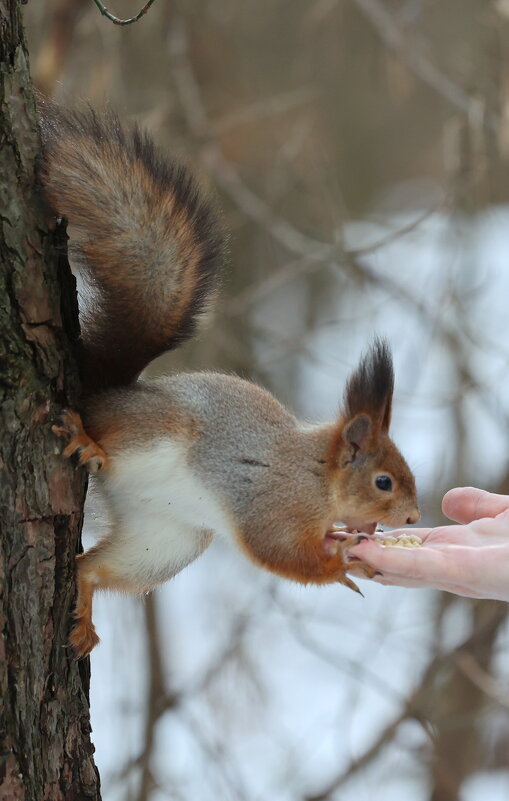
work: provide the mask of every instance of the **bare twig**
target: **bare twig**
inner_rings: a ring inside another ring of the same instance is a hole
[[[115,24],[123,26],[131,24],[139,20],[143,16],[144,16],[155,1],[156,0],[149,0],[143,7],[134,17],[123,19],[117,17],[110,12],[104,5],[101,0],[93,0],[103,16],[104,16]]]

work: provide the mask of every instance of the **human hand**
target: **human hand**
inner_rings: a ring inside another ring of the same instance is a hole
[[[450,490],[444,497],[442,507],[444,514],[462,525],[451,525],[434,528],[417,528],[389,532],[394,536],[411,533],[420,537],[423,541],[422,547],[416,548],[381,547],[373,537],[365,540],[350,550],[351,555],[380,571],[382,575],[375,578],[378,583],[408,587],[431,587],[468,597],[500,600],[509,602],[509,496],[494,494],[474,488],[458,488]],[[351,563],[351,572],[355,573],[355,563]]]

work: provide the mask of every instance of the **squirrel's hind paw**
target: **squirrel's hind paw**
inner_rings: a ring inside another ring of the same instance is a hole
[[[71,632],[69,639],[69,643],[73,650],[76,659],[80,659],[88,656],[92,649],[99,643],[100,639],[91,620],[86,620],[82,618],[78,620]]]
[[[52,430],[57,436],[69,439],[69,443],[63,451],[63,455],[68,458],[77,453],[80,465],[86,466],[89,472],[97,472],[102,469],[107,465],[108,459],[107,455],[103,449],[88,436],[84,429],[80,415],[66,408],[62,414],[62,424],[52,426]]]

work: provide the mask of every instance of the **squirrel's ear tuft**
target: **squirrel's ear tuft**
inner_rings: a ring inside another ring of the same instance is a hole
[[[387,433],[389,428],[391,417],[392,399],[394,387],[394,374],[391,350],[388,344],[384,339],[376,338],[371,347],[347,382],[343,404],[343,416],[349,419],[363,413],[368,415],[374,423],[382,432]]]

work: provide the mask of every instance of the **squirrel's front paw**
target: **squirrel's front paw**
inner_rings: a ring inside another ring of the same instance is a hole
[[[77,453],[79,463],[84,466],[91,472],[97,472],[102,469],[107,465],[108,459],[107,455],[103,449],[88,436],[84,429],[80,415],[72,410],[65,409],[62,414],[62,425],[58,426],[52,426],[52,430],[57,436],[69,439],[69,443],[63,451],[64,457],[70,457]]]
[[[368,539],[367,535],[361,534],[351,534],[348,536],[346,530],[333,527],[330,532],[325,538],[323,542],[323,549],[328,557],[340,556],[341,562],[337,577],[337,581],[361,595],[364,595],[353,580],[346,575],[347,571],[353,571],[367,578],[373,578],[379,572],[365,563],[363,563],[349,556],[349,549]]]
[[[361,534],[345,535],[343,529],[332,528],[326,535],[323,541],[323,548],[325,553],[329,556],[335,556],[340,553],[346,557],[349,549],[357,545],[364,540],[368,539],[367,535]],[[340,531],[342,535],[338,535]]]

